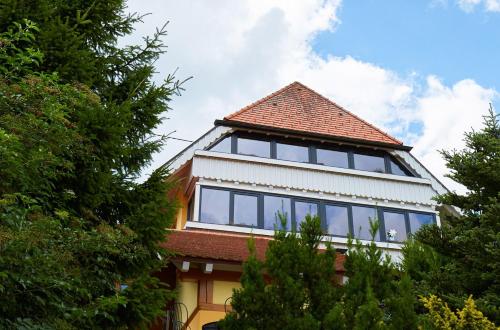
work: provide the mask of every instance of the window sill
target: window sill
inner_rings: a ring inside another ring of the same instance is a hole
[[[256,228],[243,227],[227,225],[215,224],[204,223],[196,221],[187,221],[184,229],[204,229],[220,231],[237,233],[242,234],[249,234],[265,236],[274,236],[274,230],[271,230]],[[347,238],[331,236],[324,236],[322,241],[325,243],[329,242],[333,243],[336,248],[340,248],[345,249],[347,245],[348,240]],[[374,243],[379,247],[383,249],[396,250],[401,250],[403,246],[403,243],[387,242],[378,242],[378,241]],[[370,243],[370,241],[364,240],[359,241],[364,245]]]

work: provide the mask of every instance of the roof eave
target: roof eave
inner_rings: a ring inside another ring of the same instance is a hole
[[[360,144],[377,147],[381,147],[402,150],[407,151],[411,151],[413,147],[400,144],[396,144],[386,143],[368,140],[358,139],[341,136],[337,136],[308,132],[301,131],[262,125],[242,122],[225,119],[221,120],[215,120],[214,125],[217,126],[225,126],[237,128],[256,129],[260,129],[268,131],[277,133],[292,134],[299,134],[305,136],[324,139],[327,140],[339,142],[344,142],[356,144]]]

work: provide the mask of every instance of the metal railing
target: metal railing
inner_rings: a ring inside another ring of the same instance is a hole
[[[188,314],[188,310],[185,304],[177,302],[178,303],[173,303],[171,307],[167,310],[167,314],[162,320],[162,330],[191,330],[191,328],[185,324],[189,316]]]

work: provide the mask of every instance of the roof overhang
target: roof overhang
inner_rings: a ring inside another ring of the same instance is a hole
[[[393,149],[408,151],[412,150],[412,146],[407,146],[400,144],[396,144],[384,143],[375,141],[358,139],[340,136],[327,135],[297,130],[293,130],[255,124],[224,119],[222,120],[215,120],[214,125],[217,126],[224,126],[236,128],[265,130],[267,132],[272,132],[280,134],[293,134],[315,138],[333,142],[342,142],[354,144],[360,144],[369,146]]]

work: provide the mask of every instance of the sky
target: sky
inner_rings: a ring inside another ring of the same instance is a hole
[[[174,132],[172,136],[193,141],[211,128],[215,119],[220,119],[294,81],[299,81],[413,147],[412,153],[450,189],[464,192],[464,188],[444,176],[448,171],[438,151],[464,148],[463,132],[482,127],[482,116],[486,114],[490,103],[498,109],[500,105],[500,70],[497,62],[500,57],[500,0],[423,0],[417,1],[377,0],[304,0],[300,1],[278,0],[196,0],[182,1],[160,0],[128,0],[129,12],[150,13],[137,27],[134,34],[121,40],[120,44],[138,44],[143,36],[151,34],[168,20],[167,52],[156,63],[157,73],[155,78],[159,83],[173,71],[180,80],[191,77],[184,85],[185,91],[171,102],[166,122],[157,129],[162,134]],[[188,143],[169,139],[164,150],[156,155],[146,175],[186,147]]]

